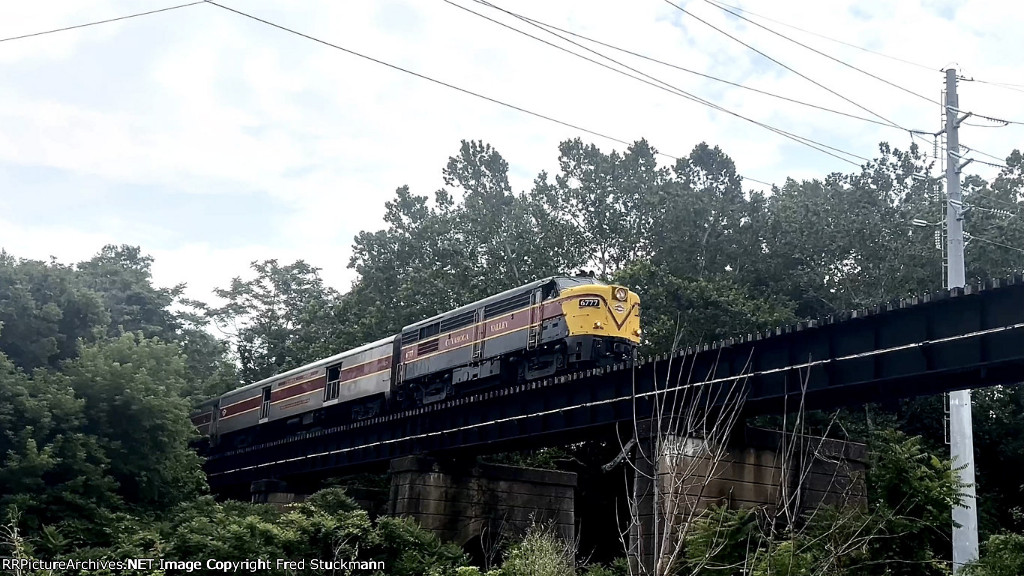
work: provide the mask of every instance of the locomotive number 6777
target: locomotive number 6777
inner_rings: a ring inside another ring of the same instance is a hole
[[[609,285],[589,277],[553,277],[533,282],[407,326],[401,333],[245,386],[203,403],[192,415],[193,424],[212,442],[237,446],[295,431],[330,426],[444,400],[491,387],[505,386],[632,358],[640,341],[639,297],[625,287]]]

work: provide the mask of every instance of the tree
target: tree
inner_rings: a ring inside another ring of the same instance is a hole
[[[581,263],[580,251],[566,240],[572,236],[569,226],[553,215],[557,194],[541,175],[530,193],[513,194],[508,181],[508,164],[496,150],[482,142],[462,142],[458,155],[451,157],[443,172],[445,185],[452,189],[440,189],[430,198],[412,193],[407,186],[398,189],[394,198],[386,203],[385,229],[374,232],[361,232],[356,238],[349,267],[359,272],[359,279],[343,300],[340,309],[358,311],[350,315],[364,341],[393,334],[410,323],[545,276],[561,273]]]
[[[386,203],[385,229],[375,232],[360,232],[356,237],[349,266],[358,272],[359,279],[345,299],[344,307],[360,310],[351,317],[367,341],[398,332],[404,325],[464,303],[473,272],[470,266],[469,249],[459,236],[454,198],[443,190],[434,194],[434,206],[429,206],[427,197],[414,195],[406,185],[398,189],[395,198]]]
[[[552,198],[542,184],[529,194],[513,194],[508,181],[508,164],[495,149],[484,143],[463,141],[458,155],[450,158],[443,174],[446,186],[457,188],[449,194],[461,192],[462,201],[455,213],[458,238],[464,243],[471,272],[468,296],[480,298],[547,276],[557,274],[580,262],[575,252],[564,242],[568,231],[565,224],[549,216],[547,204]]]
[[[750,204],[744,195],[734,162],[720,148],[701,143],[685,158],[679,159],[674,168],[675,177],[667,198],[664,218],[652,232],[656,248],[654,261],[667,266],[675,274],[682,277],[697,278],[735,276],[738,268],[757,259],[761,246],[751,234]]]
[[[28,371],[41,367],[57,368],[63,360],[77,356],[80,340],[90,341],[95,339],[109,320],[99,297],[79,284],[72,269],[53,260],[48,263],[32,260],[19,260],[0,249],[0,323],[3,327],[0,337],[0,350],[16,365]]]
[[[84,402],[82,431],[96,439],[109,463],[109,473],[118,484],[118,493],[129,503],[150,508],[164,508],[192,497],[205,489],[205,480],[198,455],[189,448],[188,443],[195,433],[188,416],[191,407],[182,394],[188,385],[184,361],[175,346],[143,338],[139,335],[126,334],[117,339],[86,346],[79,358],[65,365],[63,372],[75,393]]]
[[[643,263],[637,263],[625,269],[615,276],[615,282],[628,286],[642,296],[644,334],[645,346],[650,353],[666,352],[677,346],[690,346],[773,327],[786,325],[794,321],[792,306],[779,298],[758,298],[750,294],[748,290],[729,279],[688,279],[675,276],[666,267]]]
[[[953,506],[960,505],[962,487],[950,461],[928,453],[923,447],[920,437],[908,437],[896,431],[882,431],[872,446],[872,459],[868,481],[869,498],[882,522],[878,536],[869,542],[869,555],[876,560],[900,561],[886,566],[875,573],[913,576],[945,573],[944,566],[949,556],[949,520]]]
[[[968,279],[983,280],[1017,274],[1024,269],[1024,252],[1014,249],[1024,245],[1024,156],[1016,150],[1007,157],[1007,166],[1003,168],[991,184],[976,176],[965,177],[963,188],[965,203],[971,208],[965,217],[965,230],[968,234],[965,255]]]
[[[935,181],[914,177],[928,170],[914,146],[910,152],[902,152],[882,143],[880,158],[865,165],[859,174],[850,175],[832,174],[824,179],[800,182],[789,180],[768,199],[764,258],[750,264],[762,290],[784,296],[797,303],[797,315],[802,318],[814,318],[847,309],[869,306],[891,299],[931,291],[939,286],[940,256],[933,246],[932,232],[913,228],[909,222],[914,218],[927,218]]]
[[[965,573],[969,576],[1018,576],[1024,573],[1024,534],[994,534],[982,544],[982,554],[980,559],[966,568]]]
[[[579,139],[561,142],[559,149],[560,172],[555,178],[557,193],[554,197],[558,202],[553,207],[561,220],[572,224],[575,229],[573,240],[598,270],[601,277],[607,278],[631,262],[650,255],[651,249],[650,241],[664,209],[669,176],[668,171],[657,166],[655,149],[644,140],[634,143],[622,154],[615,151],[605,155],[594,145],[586,145]]]
[[[31,379],[0,353],[0,514],[5,518],[16,509],[21,514],[30,528],[38,529],[43,525],[51,525],[69,518],[96,519],[103,507],[119,507],[120,500],[116,493],[117,485],[109,475],[110,459],[96,438],[85,433],[86,412],[84,402],[75,396],[65,377],[38,370]]]
[[[339,327],[332,316],[339,297],[336,291],[324,285],[318,269],[301,260],[283,266],[273,259],[250,264],[257,277],[244,281],[239,277],[234,278],[228,289],[215,289],[215,296],[228,301],[225,305],[214,308],[206,307],[206,314],[233,340],[240,365],[239,376],[243,383],[251,383],[275,374],[336,353]]]
[[[106,331],[109,337],[116,337],[125,332],[142,332],[146,338],[158,337],[168,341],[175,339],[179,324],[169,306],[182,295],[184,283],[169,289],[153,287],[151,271],[152,257],[143,255],[139,247],[106,245],[91,259],[77,264],[76,269],[82,286],[100,295],[111,319]]]

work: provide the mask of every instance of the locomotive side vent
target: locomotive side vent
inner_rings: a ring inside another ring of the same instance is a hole
[[[531,302],[531,296],[532,292],[525,292],[486,306],[484,310],[484,320],[508,313],[529,306]]]
[[[438,339],[434,339],[426,342],[421,342],[417,347],[417,355],[421,355],[430,353],[434,352],[438,350]]]
[[[440,324],[440,332],[444,333],[473,324],[475,317],[475,311],[471,310],[462,314],[442,320]]]

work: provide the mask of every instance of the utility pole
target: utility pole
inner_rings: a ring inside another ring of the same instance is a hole
[[[949,393],[950,415],[950,448],[955,467],[965,467],[960,472],[960,480],[967,484],[963,505],[954,508],[952,514],[953,526],[953,569],[956,574],[967,564],[979,558],[977,508],[975,481],[972,410],[971,394],[969,389]],[[963,288],[965,283],[963,216],[964,212],[960,186],[960,171],[966,163],[960,163],[958,128],[964,118],[959,118],[956,69],[946,69],[946,95],[945,110],[946,114],[947,160],[946,166],[947,194],[946,218],[947,228],[947,289]]]

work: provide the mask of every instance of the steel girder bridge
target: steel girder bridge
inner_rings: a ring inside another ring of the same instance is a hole
[[[383,467],[392,459],[413,454],[476,454],[554,445],[613,435],[618,424],[650,416],[653,404],[670,396],[675,401],[731,402],[742,394],[747,415],[781,413],[801,405],[807,409],[829,409],[870,402],[883,402],[962,389],[1016,383],[1024,380],[1024,278],[1020,276],[893,302],[659,356],[496,390],[338,427],[300,434],[240,449],[209,454],[205,467],[211,487],[219,492],[248,487],[250,482],[262,479],[309,479]]]

